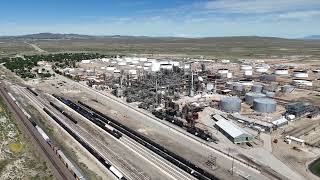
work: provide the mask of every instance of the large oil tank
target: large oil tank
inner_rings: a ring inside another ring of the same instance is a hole
[[[236,97],[224,97],[220,102],[220,108],[222,111],[229,112],[240,112],[241,108],[241,102],[240,98]]]
[[[277,104],[275,100],[267,98],[257,98],[259,99],[254,99],[253,104],[253,110],[257,111],[258,112],[267,113],[271,113],[276,111]]]
[[[265,74],[261,76],[260,79],[262,81],[266,81],[271,82],[276,81],[276,77],[277,79],[276,75],[272,74]]]
[[[253,102],[255,99],[264,98],[266,97],[266,95],[261,93],[249,92],[250,93],[246,93],[245,98],[245,102],[250,105],[253,105]]]
[[[254,92],[261,93],[263,88],[263,86],[259,84],[255,84],[251,87],[251,91]]]

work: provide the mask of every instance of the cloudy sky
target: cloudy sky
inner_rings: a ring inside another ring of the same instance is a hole
[[[201,37],[214,36],[246,36],[250,35],[263,36],[272,36],[290,38],[298,38],[310,35],[320,34],[320,0],[32,0],[28,1],[24,0],[4,0],[0,2],[0,35],[15,35],[44,32],[63,33],[74,33],[94,35],[124,35],[167,36]]]

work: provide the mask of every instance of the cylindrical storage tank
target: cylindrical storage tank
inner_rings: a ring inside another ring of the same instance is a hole
[[[248,65],[241,65],[241,70],[247,71],[245,70],[251,70],[252,72],[252,66]]]
[[[298,86],[312,86],[313,84],[311,80],[297,79],[293,79],[292,81],[293,85]]]
[[[227,69],[218,69],[217,73],[220,74],[226,74],[230,71]]]
[[[308,73],[309,72],[305,71],[301,70],[303,71],[293,71],[293,77],[300,78],[308,78]]]
[[[237,82],[245,86],[252,86],[253,84],[253,80],[249,79],[241,79],[243,80],[239,80],[239,82]]]
[[[244,85],[239,83],[237,83],[233,85],[233,90],[239,92],[245,91],[244,90]]]
[[[254,100],[257,99],[261,98],[265,98],[267,96],[264,94],[260,93],[248,92],[250,93],[246,93],[245,98],[245,102],[250,105],[252,105]]]
[[[236,97],[225,97],[221,99],[220,104],[220,108],[222,111],[229,112],[240,112],[241,110],[241,102],[240,98]]]
[[[291,93],[294,89],[294,87],[290,85],[285,85],[281,87],[281,92],[286,93]]]
[[[263,88],[263,86],[259,84],[254,84],[251,88],[251,90],[252,92],[261,93]]]
[[[231,72],[230,72],[228,73],[227,74],[227,78],[232,78],[232,76],[233,76]]]
[[[265,93],[267,97],[275,97],[275,92],[271,91],[266,91]]]
[[[268,71],[269,67],[265,66],[257,66],[256,68],[255,66],[256,72],[261,73],[266,73]]]
[[[275,100],[267,98],[257,98],[259,99],[254,99],[253,104],[253,110],[258,111],[256,112],[267,113],[271,113],[276,111],[277,104]]]
[[[278,69],[277,68],[274,72],[275,75],[288,75],[289,71],[288,73],[288,69],[282,68]]]
[[[265,74],[261,76],[260,79],[262,81],[268,81],[269,82],[276,81],[276,75],[270,74]]]
[[[121,66],[125,66],[126,64],[126,62],[122,61],[123,62],[118,62],[118,65]]]
[[[252,70],[245,70],[244,73],[245,76],[252,76],[253,74]]]

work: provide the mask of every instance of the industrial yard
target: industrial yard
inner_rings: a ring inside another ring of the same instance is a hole
[[[98,58],[78,60],[70,66],[59,66],[49,61],[38,62],[36,68],[52,73],[48,78],[34,74],[32,79],[25,81],[7,71],[3,74],[2,78],[7,90],[20,103],[32,123],[40,125],[49,145],[54,148],[59,147],[74,168],[68,170],[80,177],[88,179],[104,178],[136,179],[316,179],[315,167],[308,170],[310,165],[319,155],[320,136],[318,135],[320,119],[319,97],[320,93],[320,64],[308,63],[303,65],[296,63],[301,57],[293,56],[284,58],[256,59],[237,59],[239,60],[169,57],[160,57],[117,56],[111,57],[98,55]],[[12,83],[12,78],[21,83]]]

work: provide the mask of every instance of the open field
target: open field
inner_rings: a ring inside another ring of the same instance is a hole
[[[0,147],[0,179],[46,179],[48,180],[55,179],[52,174],[45,161],[34,151],[34,147],[31,146],[29,141],[25,138],[14,122],[4,103],[0,97],[0,134],[1,132],[0,139],[1,140]]]
[[[0,38],[0,57],[2,56],[9,55],[22,54],[31,53],[35,53],[36,51],[31,46],[27,44],[22,41],[15,41],[1,40]]]
[[[319,57],[320,55],[320,41],[314,41],[292,40],[276,38],[248,37],[223,37],[221,38],[206,38],[198,39],[176,38],[108,38],[98,39],[76,40],[39,40],[33,43],[43,49],[49,52],[72,51],[94,51],[106,53],[133,54],[131,53],[140,54],[168,54],[189,55],[198,55],[220,57],[267,57],[275,55],[279,56],[286,55],[313,55]]]

